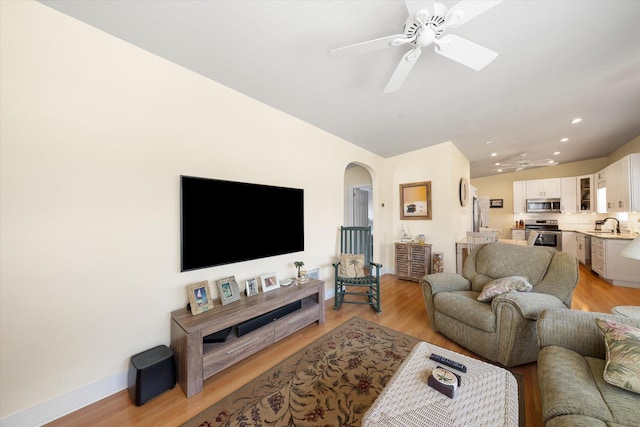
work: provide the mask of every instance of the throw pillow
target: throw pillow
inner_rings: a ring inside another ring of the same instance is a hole
[[[604,336],[607,353],[606,362],[604,373],[604,380],[608,383],[621,388],[640,394],[640,329],[611,320],[598,319],[594,320]]]
[[[493,300],[497,296],[512,291],[529,292],[532,288],[532,286],[524,276],[510,276],[507,277],[496,279],[486,284],[477,298],[480,302],[488,302]]]
[[[340,277],[350,278],[365,277],[364,268],[364,254],[341,254],[339,271]]]

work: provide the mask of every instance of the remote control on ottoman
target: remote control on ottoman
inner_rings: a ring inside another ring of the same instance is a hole
[[[466,374],[467,370],[466,366],[460,363],[446,358],[437,354],[432,353],[429,357],[430,359],[443,364],[449,367],[453,368],[462,372]]]

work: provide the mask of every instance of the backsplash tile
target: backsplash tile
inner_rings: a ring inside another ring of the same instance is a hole
[[[596,213],[584,214],[557,214],[552,213],[544,214],[539,214],[518,214],[513,216],[515,221],[531,219],[537,219],[558,220],[558,225],[560,230],[571,231],[590,231],[595,229],[595,221],[610,217],[616,217],[620,222],[621,233],[640,233],[640,213],[624,213],[600,214]],[[609,224],[614,223],[610,221]]]

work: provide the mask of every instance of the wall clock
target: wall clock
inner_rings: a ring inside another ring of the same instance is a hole
[[[462,178],[460,179],[459,188],[459,197],[460,203],[462,207],[466,207],[468,203],[469,199],[469,183],[467,178]]]

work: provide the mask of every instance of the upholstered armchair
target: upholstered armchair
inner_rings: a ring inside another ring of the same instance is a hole
[[[575,426],[586,427],[601,427],[608,426],[623,427],[640,426],[640,395],[629,388],[638,377],[637,341],[633,339],[633,328],[640,328],[640,320],[611,314],[576,310],[550,310],[543,312],[537,324],[537,332],[540,351],[537,368],[542,404],[542,419],[547,427]],[[605,333],[595,319],[620,324]]]
[[[468,255],[463,266],[462,274],[444,273],[425,275],[421,282],[426,309],[432,329],[482,357],[507,367],[529,363],[537,360],[538,348],[536,332],[536,322],[543,309],[570,308],[573,291],[578,281],[578,262],[575,256],[551,248],[536,246],[522,246],[499,242],[480,245]],[[506,278],[507,283],[513,277],[524,278],[529,292],[505,291],[487,302],[477,300],[485,288],[484,296],[491,288],[495,290],[496,279]]]

